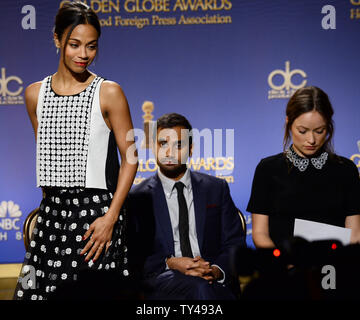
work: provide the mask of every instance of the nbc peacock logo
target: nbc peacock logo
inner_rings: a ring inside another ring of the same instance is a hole
[[[8,236],[8,231],[15,230],[17,231],[15,236],[16,240],[22,240],[22,235],[19,224],[22,213],[18,204],[16,204],[12,201],[2,201],[0,204],[0,242],[8,240],[9,234]]]

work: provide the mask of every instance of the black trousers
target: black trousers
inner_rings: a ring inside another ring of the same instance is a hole
[[[235,300],[236,298],[230,289],[224,285],[217,282],[210,284],[205,280],[199,277],[185,275],[176,270],[167,270],[159,275],[145,280],[145,298],[151,300]]]

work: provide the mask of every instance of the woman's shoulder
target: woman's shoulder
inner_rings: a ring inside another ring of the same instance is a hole
[[[36,81],[38,82],[34,82],[27,86],[25,90],[25,93],[31,94],[38,93],[42,84],[42,81]]]
[[[274,172],[283,172],[287,167],[286,160],[283,153],[277,153],[279,154],[272,155],[261,159],[259,163],[257,165],[255,171],[255,175],[259,177],[264,176],[268,177],[268,175]]]
[[[25,96],[28,95],[26,96],[32,97],[36,97],[37,99],[42,83],[43,85],[43,82],[48,80],[51,76],[47,76],[42,80],[34,82],[28,85],[25,90]]]
[[[100,95],[101,103],[103,108],[105,108],[104,110],[108,111],[115,108],[116,109],[126,110],[127,108],[127,100],[122,88],[121,87],[117,82],[109,80],[104,80],[101,86]]]
[[[276,167],[281,166],[285,163],[285,157],[283,152],[263,158],[261,160],[258,165],[258,167],[265,168],[272,168]]]
[[[25,92],[25,98],[27,106],[32,107],[30,106],[36,105],[38,98],[38,97],[42,83],[42,81],[38,81],[33,83],[32,83],[26,87]]]
[[[103,81],[101,90],[106,94],[123,94],[123,90],[121,86],[116,82],[111,80],[105,79]]]
[[[350,173],[350,174],[354,172],[358,172],[358,170],[356,164],[351,160],[345,157],[338,155],[333,155],[330,159],[331,164],[332,162],[333,167],[337,168],[343,171],[344,172]]]
[[[109,97],[110,100],[115,98],[124,97],[125,97],[125,95],[122,88],[117,82],[110,80],[104,79],[101,86],[101,90],[100,94],[104,96],[105,97]]]

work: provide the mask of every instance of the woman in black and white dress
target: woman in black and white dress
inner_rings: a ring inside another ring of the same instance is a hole
[[[25,92],[26,106],[37,139],[36,162],[37,186],[43,188],[43,196],[36,224],[15,293],[14,299],[48,299],[57,288],[68,282],[77,281],[82,270],[116,270],[124,277],[128,276],[126,245],[124,241],[124,201],[131,186],[137,170],[137,159],[134,138],[131,134],[133,127],[127,100],[121,88],[117,83],[105,80],[89,71],[88,68],[96,56],[101,30],[98,17],[86,4],[73,2],[64,4],[57,13],[54,31],[54,40],[60,56],[58,69],[56,73],[28,86]],[[26,276],[31,271],[36,275],[35,279]],[[117,155],[117,148],[121,156],[121,167]]]

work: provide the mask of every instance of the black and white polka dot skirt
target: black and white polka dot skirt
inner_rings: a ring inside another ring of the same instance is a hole
[[[76,282],[80,273],[85,270],[104,270],[117,271],[121,277],[129,276],[127,265],[127,248],[124,242],[125,224],[125,208],[121,210],[118,220],[114,226],[111,244],[107,252],[103,251],[99,258],[95,262],[91,260],[85,262],[85,256],[79,254],[89,239],[83,240],[83,236],[95,219],[102,216],[108,211],[113,197],[112,193],[106,190],[94,189],[83,189],[75,188],[71,189],[45,188],[43,197],[28,251],[26,253],[23,266],[14,295],[14,299],[39,300],[47,300],[62,284]]]

